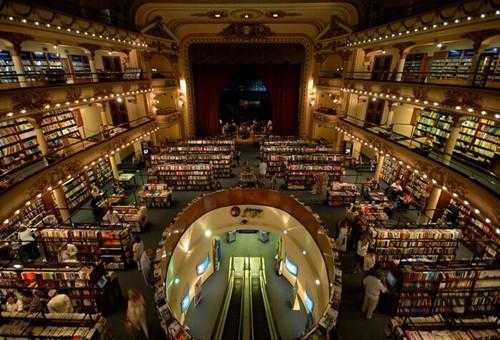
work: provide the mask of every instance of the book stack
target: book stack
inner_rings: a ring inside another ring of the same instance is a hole
[[[171,207],[173,202],[172,196],[172,192],[167,184],[145,184],[144,189],[142,195],[145,201],[148,208],[162,208]]]
[[[147,183],[165,184],[174,190],[182,191],[201,190],[199,191],[212,190],[215,180],[213,168],[211,164],[192,164],[170,163],[164,163],[160,165],[153,166],[148,169],[147,178]]]
[[[344,206],[355,202],[356,198],[359,194],[356,185],[351,183],[332,182],[330,187],[327,193],[327,201],[329,206],[337,207]]]
[[[123,225],[127,227],[133,232],[139,233],[139,232],[143,231],[147,223],[146,208],[145,206],[120,206],[116,205],[111,207],[109,211],[115,211],[119,214],[120,225]],[[110,222],[104,219],[102,225],[106,225]]]

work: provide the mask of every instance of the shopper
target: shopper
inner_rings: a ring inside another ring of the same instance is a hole
[[[357,243],[357,266],[355,271],[358,272],[364,271],[364,265],[365,257],[367,256],[370,240],[370,236],[368,232],[363,232],[363,233]]]
[[[6,295],[6,299],[5,310],[8,312],[22,312],[23,310],[23,305],[22,300],[18,298],[16,294],[13,292],[8,292]]]
[[[39,255],[38,248],[37,250],[37,245],[34,233],[23,225],[19,230],[18,235],[18,239],[21,243],[20,253],[22,258],[26,258],[30,262],[35,260]]]
[[[43,295],[41,291],[37,289],[33,289],[31,293],[32,293],[31,299],[28,306],[27,312],[30,313],[36,313],[43,312],[42,297]]]
[[[78,254],[78,250],[76,246],[73,244],[69,243],[62,247],[63,248],[60,255],[61,261],[63,263],[78,263],[77,254]]]
[[[237,166],[240,166],[241,152],[240,150],[237,150],[235,154],[235,160],[237,164]]]
[[[367,319],[371,319],[374,311],[378,305],[380,294],[387,292],[387,288],[385,286],[377,276],[372,271],[364,278],[363,283],[365,290],[364,300],[362,308],[362,311],[365,315]]]
[[[146,315],[145,302],[144,298],[141,293],[134,289],[128,289],[127,321],[132,330],[138,331],[142,330],[145,336],[149,339],[149,334],[147,324]]]
[[[49,291],[48,295],[50,299],[47,304],[47,308],[50,313],[73,313],[73,306],[69,297],[65,294],[59,293],[58,295],[57,290],[53,289]]]
[[[142,241],[139,236],[135,236],[134,241],[132,246],[133,256],[133,260],[136,262],[138,270],[140,270],[140,262],[142,254],[144,251],[144,245]]]
[[[144,251],[143,250],[140,260],[140,269],[143,275],[145,282],[148,286],[152,286],[152,270],[151,265],[152,259],[154,255],[154,250],[152,249],[148,249]]]

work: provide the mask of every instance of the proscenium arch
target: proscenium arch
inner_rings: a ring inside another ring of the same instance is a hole
[[[161,244],[161,259],[156,270],[162,274],[156,277],[156,286],[165,289],[167,278],[169,263],[177,247],[183,246],[180,242],[192,225],[206,214],[219,209],[225,210],[228,216],[227,226],[240,224],[243,217],[232,217],[229,212],[232,206],[248,206],[263,207],[283,212],[283,216],[287,215],[297,221],[296,226],[303,226],[302,230],[307,231],[317,248],[318,253],[324,263],[324,279],[317,288],[325,293],[321,304],[313,314],[315,323],[326,310],[331,296],[330,284],[334,282],[335,268],[332,250],[332,243],[317,216],[307,207],[291,196],[277,191],[237,188],[224,191],[215,192],[198,198],[178,214],[164,234],[164,239]],[[254,224],[251,218],[247,218],[248,225],[255,226],[260,222],[256,219]]]

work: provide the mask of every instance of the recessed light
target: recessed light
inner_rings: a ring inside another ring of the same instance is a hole
[[[279,14],[277,13],[272,13],[272,17],[274,18],[278,18],[279,16]]]
[[[221,14],[219,13],[217,13],[215,14],[214,15],[215,18],[220,18],[221,16]]]
[[[249,14],[244,14],[244,18],[247,19],[249,18]]]

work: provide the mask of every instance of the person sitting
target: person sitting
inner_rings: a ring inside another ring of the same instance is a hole
[[[10,312],[22,312],[23,310],[23,305],[22,300],[18,298],[16,294],[13,292],[9,292],[6,294],[6,298],[5,311]]]
[[[73,313],[74,309],[70,299],[66,294],[57,293],[55,289],[49,291],[48,295],[50,299],[47,304],[47,308],[50,313]]]

